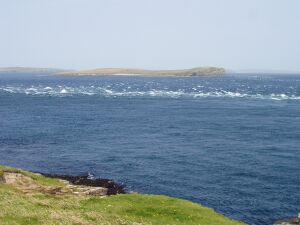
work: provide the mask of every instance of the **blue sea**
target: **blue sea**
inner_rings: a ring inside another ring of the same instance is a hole
[[[113,179],[125,185],[128,191],[146,193],[163,194],[198,202],[232,218],[256,225],[272,224],[277,219],[296,216],[300,209],[300,76],[294,75],[249,74],[208,77],[194,77],[182,78],[178,77],[158,78],[151,77],[61,77],[44,74],[0,74],[0,164],[46,173],[75,175],[91,173],[98,177]]]

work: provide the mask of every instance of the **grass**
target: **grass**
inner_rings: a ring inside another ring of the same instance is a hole
[[[93,224],[97,225],[104,224],[175,224],[184,224],[188,225],[192,224],[203,225],[242,225],[243,223],[229,219],[224,216],[213,211],[212,209],[187,201],[159,195],[125,194],[102,198],[96,197],[67,195],[59,196],[40,193],[37,192],[26,194],[6,184],[0,183],[0,225],[7,225],[13,224],[30,225],[39,224],[52,225],[58,224],[73,225],[77,224],[84,225]],[[5,171],[18,172],[31,177],[37,182],[44,185],[63,185],[59,180],[48,178],[25,171],[6,167],[0,166],[0,176]]]
[[[58,179],[45,177],[45,176],[38,175],[38,174],[23,170],[15,168],[4,166],[0,165],[0,177],[2,176],[4,172],[11,172],[20,173],[24,175],[32,178],[37,183],[41,185],[52,186],[65,186],[65,184]]]

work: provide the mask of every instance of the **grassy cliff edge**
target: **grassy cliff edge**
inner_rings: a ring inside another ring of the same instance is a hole
[[[38,185],[45,187],[63,187],[67,184],[58,179],[50,178],[34,173],[9,167],[0,166],[0,224],[20,224],[24,225],[39,224],[71,224],[132,224],[177,224],[226,225],[243,225],[244,223],[232,220],[220,214],[209,208],[204,207],[198,204],[187,201],[160,195],[132,194],[122,194],[104,197],[64,194],[66,195],[57,195],[38,191],[25,192],[4,182],[3,178],[5,173],[15,173],[29,178]]]

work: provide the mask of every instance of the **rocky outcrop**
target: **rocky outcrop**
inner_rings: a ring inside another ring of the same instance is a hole
[[[2,182],[11,186],[26,193],[30,193],[34,191],[39,192],[51,194],[67,194],[71,193],[71,191],[62,187],[58,186],[47,186],[41,185],[35,182],[31,177],[23,175],[22,173],[10,172],[4,172],[2,176]]]
[[[274,225],[300,225],[300,212],[298,215],[298,218],[295,218],[285,219],[277,221]]]
[[[39,192],[50,194],[59,195],[84,195],[101,196],[105,196],[111,194],[124,193],[123,189],[117,189],[117,185],[112,183],[111,186],[107,185],[107,187],[102,187],[98,185],[100,181],[91,182],[95,185],[86,186],[88,185],[80,185],[86,183],[83,178],[77,180],[76,177],[70,177],[74,180],[71,182],[65,179],[60,179],[62,186],[52,186],[42,185],[38,183],[32,178],[21,173],[15,172],[4,172],[2,176],[0,176],[0,182],[7,184],[21,191],[26,193]],[[115,187],[112,191],[110,188],[115,185]],[[76,180],[80,181],[76,183]]]
[[[90,177],[90,175],[82,176],[77,176],[59,175],[55,175],[43,174],[44,176],[53,178],[57,178],[66,181],[70,183],[69,185],[75,185],[76,187],[81,186],[85,187],[89,187],[90,189],[98,187],[102,187],[107,189],[107,195],[123,194],[125,193],[124,186],[117,183],[112,180],[109,179],[97,178]],[[96,189],[95,192],[97,192]]]

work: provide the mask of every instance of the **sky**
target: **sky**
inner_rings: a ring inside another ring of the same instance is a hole
[[[102,67],[123,67],[157,69],[169,69],[190,68],[200,66],[220,66],[230,70],[240,71],[249,70],[300,71],[300,0],[294,0],[25,0],[0,0],[0,67],[20,66],[61,68],[70,69],[90,69]]]

